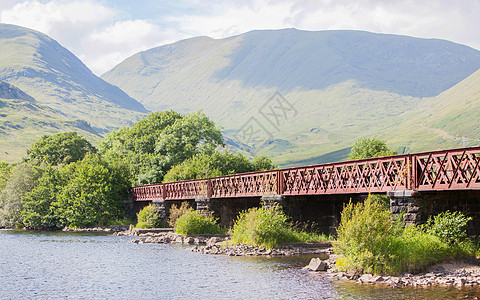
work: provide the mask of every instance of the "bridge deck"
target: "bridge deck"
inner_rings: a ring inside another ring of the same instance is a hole
[[[334,194],[349,194],[375,192],[384,192],[396,190],[436,191],[447,190],[467,190],[480,189],[480,147],[472,147],[420,153],[332,163],[267,171],[246,173],[210,178],[140,186],[132,187],[132,196],[135,201],[170,200],[194,199],[202,197],[214,198],[253,197],[267,195],[311,195]]]

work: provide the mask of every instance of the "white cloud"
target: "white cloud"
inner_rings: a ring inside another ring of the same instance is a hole
[[[55,0],[45,3],[38,0],[34,0],[15,4],[7,9],[3,9],[0,14],[0,22],[14,24],[34,29],[49,35],[80,58],[95,73],[99,75],[107,71],[129,56],[152,47],[175,41],[186,36],[173,29],[163,30],[156,25],[143,20],[123,21],[118,19],[120,12],[95,1],[76,1]]]
[[[134,53],[191,36],[204,35],[221,38],[256,29],[276,29],[290,27],[307,30],[351,29],[425,37],[441,38],[469,45],[480,50],[480,36],[477,31],[480,26],[480,0],[474,0],[382,0],[234,0],[228,1],[206,0],[170,0],[137,2],[148,7],[138,12],[127,6],[114,0],[0,0],[0,22],[15,24],[38,30],[49,35],[82,59],[96,74],[101,74]],[[149,19],[139,13],[149,10]]]
[[[222,2],[214,7],[209,14],[195,15],[186,15],[173,17],[168,21],[176,21],[179,25],[179,30],[194,35],[209,35],[218,38],[240,33],[255,29],[272,29],[290,27],[307,30],[350,29],[378,32],[447,39],[455,42],[468,44],[480,50],[480,36],[477,31],[480,26],[480,0],[463,0],[459,1],[443,0],[434,1],[426,0],[422,1],[412,0],[386,0],[382,1],[374,0],[270,0],[240,2]]]
[[[161,30],[158,26],[142,20],[136,20],[134,21],[119,21],[108,27],[101,28],[101,30],[95,31],[83,40],[83,48],[87,48],[93,53],[106,53],[101,56],[87,58],[97,69],[106,71],[122,61],[129,56],[141,51],[146,50],[161,45],[174,42],[182,38],[188,37],[172,29]]]

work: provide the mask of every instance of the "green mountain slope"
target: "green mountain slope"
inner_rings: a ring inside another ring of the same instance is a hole
[[[422,105],[413,110],[405,113],[398,117],[390,127],[385,129],[382,134],[389,137],[390,142],[398,147],[404,146],[408,148],[418,149],[422,150],[480,145],[480,69],[453,87],[435,97],[425,99]],[[399,131],[403,135],[396,135]]]
[[[49,107],[40,104],[27,94],[21,90],[7,83],[0,81],[0,161],[14,162],[18,161],[25,155],[25,151],[30,145],[33,142],[44,134],[55,134],[60,132],[75,131],[92,141],[99,140],[100,136],[95,131],[86,121],[81,120],[69,119]]]
[[[46,105],[70,118],[79,118],[87,121],[101,134],[117,127],[128,125],[144,116],[146,111],[143,106],[117,87],[111,85],[93,74],[76,56],[49,37],[36,31],[13,25],[0,24],[0,79],[16,86],[30,95],[39,102]]]
[[[201,109],[214,120],[224,127],[230,147],[253,153],[265,153],[273,156],[279,165],[291,165],[301,161],[312,163],[341,159],[357,137],[376,135],[393,143],[396,148],[412,151],[423,150],[427,147],[440,147],[444,140],[437,136],[427,143],[410,139],[398,126],[418,115],[431,104],[431,98],[450,88],[480,68],[480,51],[444,40],[416,38],[356,31],[331,31],[311,32],[287,29],[283,30],[253,31],[238,36],[217,40],[206,37],[193,38],[141,52],[127,59],[101,77],[107,81],[118,86],[151,110],[173,109],[185,113]],[[256,133],[258,138],[250,140],[241,134],[246,129]],[[290,110],[277,110],[283,105]],[[277,91],[281,93],[282,98],[275,97]]]

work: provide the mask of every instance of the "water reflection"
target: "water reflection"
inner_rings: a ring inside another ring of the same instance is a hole
[[[301,270],[311,257],[281,257],[269,258],[212,256],[188,251],[188,246],[170,245],[134,244],[129,242],[132,238],[86,233],[69,233],[0,231],[0,299],[36,298],[40,299],[63,298],[80,298],[151,299],[164,298],[189,299],[194,298],[221,299],[381,299],[419,299],[460,298],[479,294],[479,289],[429,288],[421,288],[395,289],[391,288],[331,281],[318,275],[313,275]]]

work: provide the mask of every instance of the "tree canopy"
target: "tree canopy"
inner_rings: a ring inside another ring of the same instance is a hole
[[[123,128],[109,133],[99,145],[100,152],[107,160],[123,164],[129,168],[134,184],[142,184],[159,183],[170,168],[197,154],[204,153],[212,153],[215,148],[224,144],[220,130],[206,115],[200,112],[189,114],[184,116],[172,111],[163,111],[150,114],[130,128]]]
[[[61,133],[49,136],[45,135],[35,141],[27,151],[30,160],[51,165],[67,164],[78,161],[84,158],[87,153],[95,153],[96,149],[92,146],[90,142],[83,137],[79,136],[76,132],[67,132],[65,133]]]
[[[0,227],[24,227],[32,229],[55,229],[66,226],[79,227],[101,226],[125,218],[125,202],[129,196],[129,188],[133,185],[188,179],[208,177],[277,168],[268,157],[261,156],[251,160],[245,156],[227,151],[221,152],[217,148],[225,146],[220,129],[204,114],[200,112],[184,115],[171,111],[153,112],[131,127],[125,127],[111,132],[100,142],[99,151],[88,141],[74,132],[62,133],[50,136],[43,136],[31,145],[23,162],[14,166],[0,162]]]
[[[356,140],[353,146],[349,155],[349,159],[353,160],[371,158],[384,156],[395,155],[398,153],[389,149],[384,141],[378,139],[374,137],[372,138],[364,138],[366,137]]]
[[[206,178],[232,174],[249,172],[276,169],[277,167],[268,157],[260,156],[251,161],[245,156],[241,154],[235,154],[229,151],[221,152],[216,150],[212,153],[202,153],[194,156],[171,168],[165,176],[164,182],[170,182],[182,180]]]

